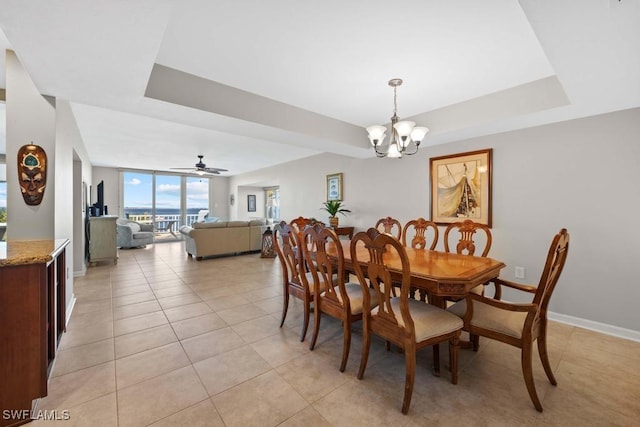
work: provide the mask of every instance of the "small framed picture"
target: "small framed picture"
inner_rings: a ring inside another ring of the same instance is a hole
[[[430,170],[431,220],[439,224],[447,224],[467,219],[492,227],[491,165],[492,149],[485,149],[476,151],[431,158],[430,163]]]
[[[248,212],[256,212],[256,195],[248,195],[247,206],[248,204]]]
[[[339,200],[339,201],[343,200],[343,189],[342,185],[343,175],[342,173],[335,173],[337,174],[326,175],[326,185],[327,201]]]

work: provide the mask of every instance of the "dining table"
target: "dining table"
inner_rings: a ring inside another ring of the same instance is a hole
[[[411,286],[429,294],[429,303],[445,308],[446,302],[445,297],[465,297],[472,288],[485,283],[499,276],[500,270],[506,266],[503,262],[490,258],[406,247],[407,256],[410,266]],[[402,267],[399,255],[393,251],[384,254],[383,258],[394,280],[401,281]],[[351,273],[355,272],[350,248],[351,240],[341,240],[346,270]],[[366,268],[366,261],[369,257],[368,252],[361,241],[356,247],[356,255],[362,266]],[[327,249],[328,256],[337,255],[337,249],[330,245]]]

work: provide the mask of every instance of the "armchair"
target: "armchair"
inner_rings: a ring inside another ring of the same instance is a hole
[[[154,235],[153,224],[144,224],[121,218],[116,219],[116,246],[122,248],[132,248],[143,247],[154,242]]]

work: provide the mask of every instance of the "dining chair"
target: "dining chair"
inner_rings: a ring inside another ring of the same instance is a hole
[[[289,223],[296,232],[300,236],[306,227],[312,223],[311,219],[300,216],[299,217],[292,220]]]
[[[445,252],[452,252],[450,245],[450,238],[454,240],[455,236],[459,236],[459,240],[455,245],[455,252],[459,254],[472,255],[476,255],[476,242],[474,239],[476,232],[481,231],[484,235],[482,250],[477,256],[486,257],[491,249],[492,237],[489,227],[483,224],[478,223],[471,220],[463,220],[465,221],[455,222],[450,224],[445,228],[444,239],[444,246]],[[450,233],[455,230],[458,233]]]
[[[303,238],[311,240],[314,253],[305,246],[304,251],[313,278],[315,294],[314,299],[314,327],[310,350],[314,350],[318,337],[322,315],[326,314],[340,320],[343,327],[343,350],[340,371],[344,372],[349,357],[351,338],[351,324],[362,319],[363,313],[363,291],[359,283],[345,283],[344,253],[339,237],[332,228],[317,224],[304,230]],[[377,306],[377,296],[372,288],[367,288],[369,293],[372,307]],[[335,256],[329,256],[327,252],[328,245],[335,249]]]
[[[454,247],[457,254],[486,257],[491,249],[492,241],[492,235],[489,226],[469,220],[455,222],[450,224],[445,228],[444,239],[444,246],[445,252],[451,252]],[[479,285],[470,291],[474,293],[483,294],[485,286]],[[460,237],[453,247],[451,240],[455,240],[455,237]],[[477,231],[481,235],[480,239],[476,239]],[[476,254],[477,249],[482,251]],[[452,301],[456,301],[456,299],[448,299]]]
[[[414,220],[408,221],[403,228],[402,233],[402,244],[407,247],[422,249],[434,250],[437,244],[439,232],[437,224],[421,217]],[[427,300],[427,295],[426,291],[420,291],[420,300],[423,302]],[[411,299],[415,297],[415,288],[412,288],[410,294]]]
[[[459,339],[463,323],[459,317],[435,306],[423,303],[409,298],[410,284],[410,266],[404,246],[394,237],[380,232],[372,227],[366,232],[358,232],[351,241],[350,255],[363,292],[363,342],[361,362],[357,377],[362,380],[367,365],[372,333],[395,344],[403,350],[405,358],[405,381],[402,414],[408,413],[412,395],[416,368],[416,351],[423,347],[433,345],[434,361],[434,368],[439,374],[439,343],[448,341],[452,383],[456,385],[458,374],[458,357]],[[385,257],[397,257],[401,263],[401,285],[399,297],[392,297],[392,278]],[[367,289],[370,285],[378,295],[379,306],[373,307],[371,297]],[[364,245],[368,255],[358,254],[358,245]]]
[[[402,244],[406,247],[425,249],[434,250],[437,244],[439,232],[437,225],[433,222],[420,217],[414,220],[408,221],[403,228],[402,235]],[[432,229],[432,233],[428,231]]]
[[[564,267],[569,247],[569,233],[563,228],[554,237],[550,246],[543,271],[537,287],[515,283],[499,278],[492,280],[498,288],[497,297],[489,298],[475,294],[470,294],[447,310],[464,318],[464,329],[477,336],[481,336],[499,341],[520,348],[522,369],[525,382],[529,395],[536,409],[542,413],[543,408],[536,392],[532,369],[532,354],[533,342],[537,340],[538,352],[547,377],[552,385],[558,385],[549,362],[547,347],[547,312],[549,301]],[[501,300],[501,286],[504,286],[534,295],[531,303],[512,303]]]
[[[401,239],[402,230],[402,226],[400,222],[396,219],[388,216],[389,217],[379,219],[374,227],[379,231],[395,237],[399,240]]]
[[[306,270],[304,261],[302,256],[298,256],[300,246],[299,241],[299,237],[292,226],[283,221],[274,227],[273,238],[277,253],[282,266],[283,278],[283,306],[280,327],[284,325],[288,309],[290,294],[298,298],[303,301],[304,317],[301,335],[301,341],[305,340],[309,322],[311,304],[314,300],[315,290],[315,283],[309,272]],[[322,287],[322,283],[317,285]]]

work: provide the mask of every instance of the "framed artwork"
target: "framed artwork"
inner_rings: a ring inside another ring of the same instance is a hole
[[[248,212],[256,212],[256,195],[247,195],[248,199],[247,203],[248,207]]]
[[[492,175],[491,168],[492,149],[485,149],[476,151],[431,158],[430,163],[430,186],[431,220],[439,224],[447,224],[468,219],[492,227],[491,207],[492,199],[491,191],[492,187],[491,179]]]
[[[341,173],[335,173],[337,174],[326,175],[326,187],[327,201],[338,200],[340,201],[343,200],[343,186],[342,188],[343,174]]]

